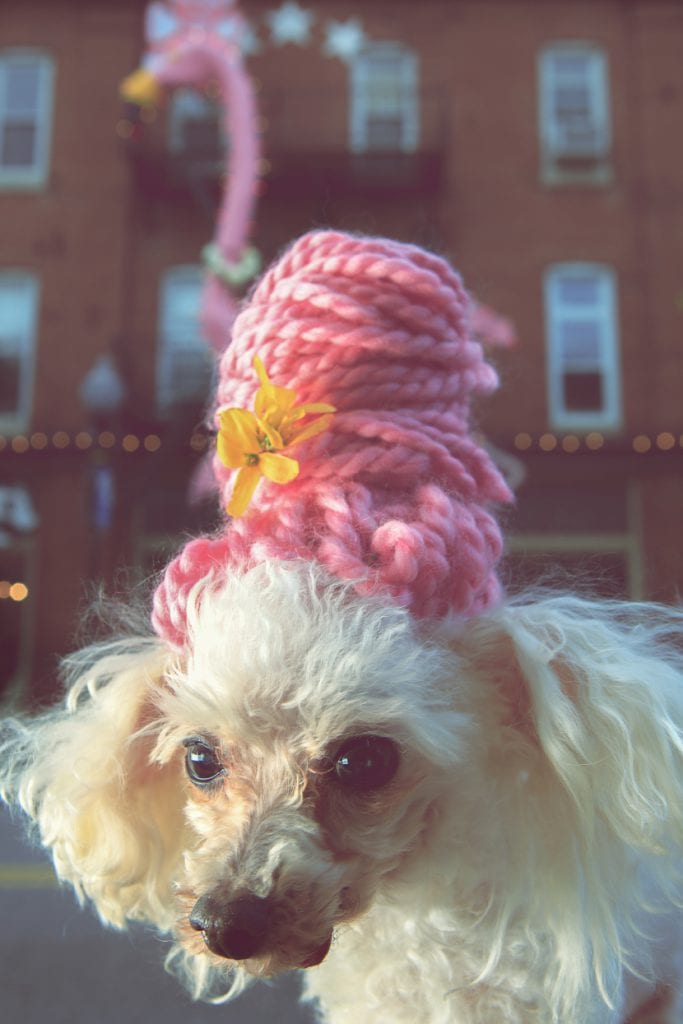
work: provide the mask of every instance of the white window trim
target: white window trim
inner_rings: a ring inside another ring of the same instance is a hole
[[[0,550],[7,545],[7,528],[18,534],[32,533],[38,527],[38,519],[31,495],[25,486],[17,485],[6,485],[0,485]]]
[[[0,432],[6,434],[18,433],[28,429],[32,418],[37,342],[37,331],[40,297],[40,286],[37,274],[20,269],[0,269],[0,284],[15,283],[26,290],[29,297],[28,326],[26,333],[22,340],[22,348],[19,356],[20,362],[19,392],[17,410],[13,413],[0,413]]]
[[[537,60],[538,124],[541,161],[541,178],[545,184],[608,184],[614,176],[611,163],[612,133],[610,110],[610,80],[607,53],[596,44],[589,41],[567,40],[548,44],[539,52]],[[572,53],[590,57],[590,69],[592,108],[600,145],[584,152],[564,150],[557,144],[557,126],[553,113],[552,100],[555,81],[554,58]]]
[[[159,288],[158,333],[156,379],[156,404],[160,415],[168,415],[173,409],[175,404],[172,385],[173,375],[173,349],[167,344],[165,296],[175,280],[190,277],[196,281],[199,289],[203,286],[204,270],[196,264],[183,264],[167,268],[161,277]],[[206,344],[207,360],[211,357],[209,346]],[[198,321],[198,339],[201,340],[201,327]],[[209,395],[207,390],[207,400]]]
[[[418,149],[420,126],[419,65],[417,54],[399,43],[378,43],[364,48],[349,64],[349,132],[350,148],[353,153],[384,152],[381,148],[375,149],[370,142],[368,130],[368,122],[370,111],[367,106],[366,77],[366,59],[372,52],[382,51],[400,54],[402,60],[401,67],[401,115],[402,119],[399,152],[414,152]]]
[[[556,263],[547,268],[544,278],[544,300],[545,310],[547,390],[550,427],[555,429],[596,430],[616,431],[621,425],[622,419],[617,290],[615,272],[607,265],[587,262]],[[563,363],[557,329],[562,318],[555,299],[554,290],[556,280],[570,276],[582,277],[589,276],[597,277],[601,281],[602,303],[600,368],[603,382],[603,409],[592,411],[569,410],[565,408],[563,396]]]
[[[0,121],[4,113],[4,98],[5,80],[4,67],[13,62],[19,63],[27,58],[37,61],[40,66],[40,97],[36,127],[37,160],[31,168],[9,168],[0,166],[0,190],[37,190],[45,187],[49,174],[53,119],[55,70],[53,58],[43,52],[27,48],[0,49]]]

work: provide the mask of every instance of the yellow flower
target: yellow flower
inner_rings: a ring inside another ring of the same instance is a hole
[[[217,453],[221,462],[229,468],[239,470],[226,512],[235,518],[244,514],[262,476],[278,484],[287,484],[299,474],[299,462],[281,452],[314,436],[328,428],[335,406],[323,403],[312,403],[296,406],[296,394],[293,390],[275,386],[270,380],[260,359],[255,357],[253,363],[261,384],[256,394],[253,412],[237,408],[229,408],[218,411],[220,426],[217,441]],[[326,414],[302,424],[301,420],[313,413]]]

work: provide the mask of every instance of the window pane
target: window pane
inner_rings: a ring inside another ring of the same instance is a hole
[[[34,63],[9,64],[7,68],[5,103],[6,113],[11,117],[15,115],[25,116],[36,112],[39,104],[39,67]]]
[[[403,82],[403,71],[402,62],[393,59],[389,61],[383,60],[372,60],[368,62],[367,69],[366,103],[369,109],[377,111],[399,112],[402,104]]]
[[[621,410],[616,312],[615,280],[608,268],[596,264],[557,264],[551,269],[546,282],[546,294],[548,325],[548,360],[547,364],[548,396],[550,425],[560,429],[576,426],[583,428],[615,426],[619,423]]]
[[[196,120],[215,120],[217,116],[217,109],[216,104],[195,90],[182,89],[173,94],[171,115],[180,119],[190,118]]]
[[[52,93],[52,61],[48,56],[30,55],[20,50],[0,50],[0,188],[28,187],[32,189],[44,184],[48,169],[48,155],[51,121]]]
[[[376,50],[371,50],[360,56],[366,63],[368,67],[373,73],[396,77],[400,76],[404,61],[404,56],[401,51],[393,49],[380,49]]]
[[[202,281],[201,271],[194,273],[188,270],[169,275],[163,284],[159,376],[159,403],[164,409],[177,404],[204,402],[210,394],[214,364],[212,355],[202,336],[199,321],[199,310]]]
[[[563,375],[564,408],[571,412],[602,411],[604,402],[603,395],[603,379],[602,374],[595,372],[570,372]]]
[[[3,167],[21,168],[32,167],[36,159],[36,128],[34,124],[6,123],[2,135],[2,144],[0,152],[0,163]]]
[[[599,297],[599,282],[596,277],[588,276],[567,276],[559,279],[557,286],[559,298],[562,303],[568,305],[595,305]]]
[[[174,93],[171,103],[168,126],[168,138],[170,149],[174,152],[206,159],[221,159],[227,148],[219,108],[216,103],[194,90],[183,89]]]
[[[379,44],[362,52],[351,64],[351,140],[354,151],[359,152],[370,150],[387,152],[408,151],[414,150],[417,144],[418,126],[418,77],[416,56],[408,50]]]
[[[569,78],[579,79],[585,77],[588,71],[590,59],[590,54],[578,53],[559,53],[554,55],[553,62],[556,75]]]
[[[367,144],[370,149],[395,150],[400,149],[403,130],[403,122],[401,117],[389,117],[369,116],[367,124]]]
[[[542,55],[540,87],[542,91],[541,107],[544,154],[555,160],[568,162],[564,170],[579,173],[590,173],[592,168],[574,163],[588,160],[595,161],[606,155],[610,143],[604,57],[600,51],[592,49],[582,51],[566,52],[549,49]]]
[[[560,86],[555,92],[555,104],[557,112],[561,116],[576,116],[578,115],[585,116],[589,113],[590,107],[590,94],[587,88],[582,86]]]
[[[384,112],[389,113],[395,112],[400,113],[402,99],[400,89],[397,83],[377,82],[370,81],[366,96],[366,105],[368,110],[380,113]]]
[[[178,283],[166,292],[166,330],[173,335],[189,335],[194,338],[198,333],[198,307],[199,303],[198,292],[198,284]]]
[[[0,352],[17,352],[23,347],[25,339],[31,332],[33,325],[34,301],[34,291],[31,283],[24,277],[9,275],[3,280],[0,276]]]
[[[601,334],[599,324],[595,321],[566,321],[560,324],[559,331],[562,361],[564,365],[588,364],[590,366],[599,366],[601,361]]]

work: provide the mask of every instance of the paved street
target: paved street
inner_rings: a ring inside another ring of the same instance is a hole
[[[165,949],[159,940],[142,929],[124,935],[104,930],[89,912],[80,910],[71,894],[56,887],[41,855],[27,848],[6,811],[0,811],[0,1021],[27,1024],[267,1024],[311,1024],[314,1015],[297,1005],[297,979],[291,976],[271,986],[258,985],[235,1003],[216,1007],[191,1002],[175,980],[164,973],[162,962]]]

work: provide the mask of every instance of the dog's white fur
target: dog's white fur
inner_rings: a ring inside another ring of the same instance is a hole
[[[406,611],[357,595],[307,563],[263,566],[196,586],[189,609],[188,655],[175,654],[158,639],[138,638],[93,648],[72,659],[73,682],[64,709],[5,724],[0,755],[4,797],[34,818],[59,872],[113,926],[144,919],[177,938],[170,959],[197,996],[237,995],[252,978],[299,966],[335,933],[325,961],[305,972],[307,993],[329,1024],[617,1024],[667,986],[662,1022],[683,1021],[681,879],[683,833],[683,612],[658,606],[593,602],[574,596],[531,595],[468,620],[416,623]],[[238,964],[212,955],[186,919],[197,898],[215,892],[266,895],[274,908],[266,952]],[[320,757],[333,757],[342,740],[368,733],[392,738],[402,756],[396,777],[376,792],[355,794],[316,770]],[[184,770],[183,739],[203,735],[219,743],[227,774],[209,791],[191,785]]]

